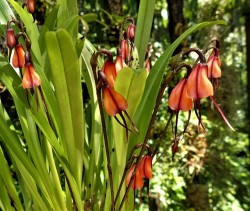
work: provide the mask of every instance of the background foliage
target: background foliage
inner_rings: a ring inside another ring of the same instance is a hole
[[[232,124],[236,128],[236,132],[231,132],[219,118],[216,112],[208,101],[203,104],[203,117],[207,130],[207,135],[196,133],[196,124],[195,117],[188,129],[188,133],[180,143],[180,149],[173,162],[171,158],[171,129],[164,131],[168,109],[166,102],[169,90],[166,91],[149,143],[153,146],[160,143],[159,150],[160,154],[156,157],[154,167],[154,177],[150,184],[151,188],[150,197],[143,196],[142,205],[137,209],[144,210],[149,209],[172,210],[250,210],[250,176],[249,133],[247,113],[247,92],[246,41],[244,21],[244,1],[222,0],[223,1],[214,0],[208,1],[186,0],[183,6],[183,13],[185,20],[185,24],[176,29],[182,31],[194,23],[219,19],[226,20],[228,25],[205,29],[194,34],[181,44],[183,48],[196,46],[204,49],[211,38],[215,36],[221,40],[221,54],[223,75],[216,98]],[[78,4],[82,21],[78,28],[95,46],[113,48],[114,53],[119,40],[119,27],[125,16],[137,17],[138,2],[130,0],[123,0],[120,9],[109,8],[109,1],[78,0]],[[168,5],[167,0],[158,0],[155,10],[154,23],[151,36],[151,42],[153,46],[153,59],[156,60],[168,46],[171,42]],[[37,4],[36,17],[42,25],[47,12],[54,5],[53,1],[38,0]],[[0,99],[9,112],[13,123],[18,128],[20,123],[15,121],[16,115],[8,92],[3,92]],[[1,46],[1,50],[4,54],[5,46]],[[86,106],[88,96],[84,96]]]
[[[205,49],[207,44],[212,37],[219,37],[221,44],[221,56],[223,63],[223,75],[216,98],[237,131],[236,133],[230,132],[225,126],[209,102],[202,108],[207,129],[207,136],[191,132],[196,130],[196,121],[189,127],[190,135],[185,137],[181,142],[180,150],[173,163],[171,159],[171,130],[162,136],[165,125],[168,108],[164,98],[158,116],[158,120],[154,127],[150,144],[155,145],[160,142],[159,152],[168,154],[157,157],[154,167],[154,178],[151,184],[150,198],[143,198],[145,203],[150,202],[150,211],[155,208],[173,210],[249,210],[250,206],[249,173],[250,166],[249,155],[249,128],[247,128],[247,95],[246,88],[247,84],[246,57],[246,45],[244,21],[243,1],[220,1],[215,0],[209,1],[188,0],[184,1],[183,10],[185,21],[185,28],[194,23],[210,20],[222,19],[227,21],[228,25],[205,29],[192,35],[183,44],[184,48],[191,46]],[[118,14],[103,6],[103,1],[82,1],[82,14],[87,16],[91,13],[96,19],[88,24],[88,31],[87,36],[95,43],[102,45],[112,46],[117,44],[118,38],[116,28],[127,14],[136,18],[137,4],[133,1],[123,1],[122,13]],[[151,42],[154,48],[153,56],[155,60],[170,43],[168,1],[157,1],[151,38]],[[148,204],[139,209],[146,209]],[[166,99],[169,94],[166,90]],[[103,32],[101,37],[99,31]]]

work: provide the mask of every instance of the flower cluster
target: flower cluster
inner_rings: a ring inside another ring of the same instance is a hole
[[[13,19],[9,21],[8,20],[7,27],[6,35],[7,39],[7,45],[10,51],[10,58],[12,64],[14,68],[19,68],[20,72],[21,77],[22,75],[22,87],[25,89],[34,88],[41,85],[41,80],[39,76],[35,71],[31,55],[31,41],[28,36],[26,32],[26,30],[22,22],[15,19]],[[16,34],[15,34],[14,30],[11,26],[11,23],[13,23],[18,27],[20,31]],[[22,37],[24,41],[25,45],[25,49],[24,47],[19,41],[20,37]],[[24,69],[24,73],[22,73],[23,68]]]
[[[126,111],[128,104],[126,99],[118,92],[114,88],[116,78],[118,73],[122,68],[126,67],[130,67],[137,70],[139,64],[138,57],[138,53],[136,48],[133,42],[135,35],[135,26],[133,18],[127,18],[124,22],[121,29],[120,44],[117,50],[117,56],[114,62],[113,57],[109,51],[105,49],[101,49],[96,53],[92,56],[91,61],[92,68],[95,76],[95,72],[97,65],[97,59],[99,55],[104,54],[108,57],[105,61],[102,67],[98,72],[98,76],[96,79],[97,89],[102,89],[104,109],[109,116],[113,116],[122,126],[126,128],[126,136],[128,136],[128,130],[131,131],[127,126],[127,123],[124,117],[124,114],[130,122],[134,129],[134,131],[138,132],[137,129]],[[151,56],[150,52],[151,46],[149,45],[146,56],[146,59],[144,63],[146,69],[149,73],[151,66]],[[121,117],[122,122],[115,116],[118,115]],[[127,27],[125,31],[124,30],[125,24]]]
[[[214,98],[214,91],[217,87],[218,83],[218,79],[221,75],[221,63],[219,55],[219,48],[218,41],[216,40],[216,46],[211,48],[213,49],[207,61],[204,54],[201,50],[192,48],[184,52],[183,56],[191,52],[196,52],[199,56],[199,61],[192,69],[190,65],[185,64],[181,64],[177,69],[179,70],[185,66],[187,70],[186,76],[179,81],[170,94],[168,103],[171,110],[176,111],[176,122],[174,135],[174,139],[172,149],[173,154],[177,152],[178,148],[178,144],[179,138],[177,137],[177,133],[178,115],[179,111],[189,111],[189,116],[188,120],[189,122],[190,113],[194,106],[194,108],[198,121],[198,127],[201,125],[205,132],[205,127],[201,119],[201,99],[209,97],[215,105],[221,115],[223,119],[230,129],[234,130],[223,113],[219,106],[216,102]],[[183,132],[184,133],[188,124],[188,122],[187,123]]]
[[[152,177],[152,161],[153,157],[151,154],[147,154],[142,157],[143,158],[139,161],[138,166],[135,170],[136,164],[137,163],[132,164],[129,170],[128,171],[126,179],[126,183],[127,187],[129,186],[130,182],[131,182],[130,188],[135,189],[140,189],[143,187],[144,183],[143,179],[151,179]],[[135,171],[134,176],[133,178],[132,176],[134,171]],[[130,181],[132,180],[132,182]]]

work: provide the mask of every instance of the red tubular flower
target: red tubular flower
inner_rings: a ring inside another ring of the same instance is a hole
[[[102,70],[104,73],[108,82],[110,87],[114,87],[115,79],[117,75],[116,72],[116,67],[114,62],[112,61],[107,60],[106,62],[105,60],[104,66],[103,64]]]
[[[218,78],[221,77],[221,63],[219,55],[219,49],[215,48],[214,48],[208,59],[207,63],[208,67],[208,78],[210,79],[214,78]]]
[[[35,71],[33,65],[31,63],[27,63],[25,66],[25,70],[22,82],[22,85],[24,89],[33,88],[41,85],[41,80],[39,76]]]
[[[104,87],[103,89],[103,93],[104,107],[109,116],[114,116],[117,114],[121,114],[121,112],[126,110],[128,106],[126,99],[119,93],[118,92],[113,89],[115,88]]]
[[[126,65],[123,58],[122,57],[121,53],[121,49],[118,49],[118,51],[115,63],[116,74],[118,74],[118,72],[123,68],[128,66]]]
[[[26,4],[28,12],[32,14],[34,13],[35,9],[35,0],[27,0]]]
[[[131,184],[130,188],[135,189],[141,189],[143,186],[143,179],[139,169],[138,167],[135,173],[134,178],[132,181],[132,186]],[[132,178],[132,175],[134,171],[136,164],[133,164],[130,168],[126,177],[126,186],[128,187],[129,184]]]
[[[185,78],[183,78],[174,88],[171,92],[168,103],[170,108],[173,110],[178,111],[182,110],[183,111],[188,111],[192,109],[193,107],[193,103],[192,99],[188,96],[187,91],[187,79]]]
[[[120,51],[121,49],[121,55],[124,61],[127,62],[129,61],[130,55],[130,49],[128,41],[129,42],[128,40],[123,39],[121,42],[121,46]]]
[[[16,45],[16,38],[14,32],[15,31],[11,28],[8,28],[7,31],[6,35],[7,33],[7,45],[9,49],[13,49]]]
[[[214,92],[213,91],[213,87],[207,75],[208,71],[208,67],[207,64],[199,63],[193,68],[193,69],[189,76],[187,80],[187,93],[189,97],[195,100],[198,100],[202,98],[206,98],[209,96],[213,96]]]
[[[25,52],[22,45],[21,44],[17,44],[14,49],[14,55],[13,53],[12,63],[15,68],[23,68],[25,65]]]

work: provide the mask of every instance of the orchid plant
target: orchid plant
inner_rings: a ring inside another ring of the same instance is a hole
[[[208,51],[213,50],[207,61],[204,52],[198,49],[189,49],[179,55],[181,59],[190,52],[195,51],[199,56],[199,62],[193,66],[182,62],[173,69],[169,65],[173,52],[184,39],[197,30],[217,24],[225,24],[225,21],[202,22],[191,27],[166,49],[152,66],[151,61],[151,52],[149,40],[153,20],[155,0],[145,0],[140,2],[137,22],[132,18],[125,18],[120,34],[120,44],[117,48],[117,55],[113,55],[108,49],[98,49],[78,32],[79,15],[76,0],[58,0],[56,6],[50,11],[43,26],[38,28],[32,14],[35,8],[35,0],[28,0],[24,3],[12,0],[1,0],[0,5],[1,14],[0,19],[1,33],[6,36],[6,42],[9,52],[7,56],[0,55],[0,79],[11,94],[20,124],[20,129],[16,128],[4,106],[0,100],[0,175],[0,207],[5,210],[48,210],[133,210],[137,191],[148,185],[148,181],[154,176],[152,162],[158,151],[150,148],[147,143],[163,95],[171,80],[185,67],[188,73],[175,87],[170,94],[168,103],[172,111],[169,115],[170,120],[176,113],[176,122],[173,137],[173,156],[177,151],[180,134],[178,134],[178,111],[191,111],[193,106],[200,126],[205,130],[205,126],[202,121],[200,99],[210,97],[228,126],[233,129],[213,97],[214,91],[218,85],[217,78],[221,76],[218,40],[213,40]],[[82,84],[87,86],[90,102],[84,104]],[[181,133],[185,133],[188,122]]]

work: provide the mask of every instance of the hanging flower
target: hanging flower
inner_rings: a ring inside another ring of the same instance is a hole
[[[178,111],[182,110],[183,111],[188,111],[192,109],[193,107],[193,103],[192,99],[188,96],[187,91],[187,79],[185,78],[183,78],[174,88],[171,92],[168,103],[170,108],[173,110]]]
[[[17,44],[14,49],[14,51],[12,61],[12,65],[16,68],[23,68],[25,65],[25,52],[23,46],[21,44]]]
[[[106,62],[105,60],[103,67],[102,66],[102,71],[103,71],[105,75],[109,85],[109,87],[114,87],[116,76],[117,76],[116,71],[116,67],[114,62],[112,61],[107,60]]]
[[[120,114],[127,109],[128,105],[126,100],[121,94],[114,90],[114,88],[110,87],[104,87],[103,90],[103,95],[104,107],[109,116],[116,116],[114,115]]]
[[[32,64],[31,63],[27,63],[25,66],[25,69],[22,81],[22,86],[24,89],[33,88],[41,85],[41,80],[38,74],[36,73],[34,68]]]
[[[210,79],[214,78],[218,78],[221,77],[221,63],[219,55],[220,53],[219,54],[219,49],[215,48],[214,48],[208,59],[207,63],[208,67],[208,78]]]
[[[214,93],[212,84],[208,78],[207,74],[208,72],[208,68],[207,64],[198,63],[193,69],[189,76],[187,80],[187,93],[189,97],[195,100],[198,100],[202,98],[206,98],[209,96],[213,96]]]
[[[138,167],[135,172],[134,177],[132,181],[132,183],[130,187],[130,188],[135,189],[141,189],[143,186],[143,178],[139,169]],[[130,182],[132,178],[133,173],[135,169],[136,164],[133,164],[130,168],[126,177],[126,186],[128,187]]]
[[[147,155],[148,154],[144,155],[144,156],[139,164],[138,168],[143,179],[144,178],[151,179],[152,177],[152,161],[153,157],[151,155]]]

